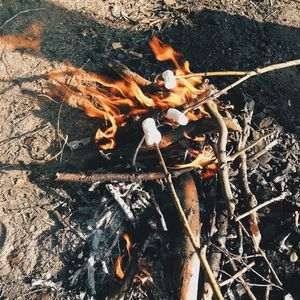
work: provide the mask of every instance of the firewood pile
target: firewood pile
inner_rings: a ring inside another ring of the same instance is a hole
[[[49,96],[58,97],[72,107],[81,109],[89,116],[100,121],[94,140],[98,148],[97,159],[100,164],[97,170],[84,170],[80,173],[57,173],[55,180],[89,185],[91,192],[98,190],[101,194],[101,202],[88,228],[89,234],[80,237],[86,250],[79,254],[80,262],[70,278],[70,286],[75,288],[79,281],[85,281],[85,289],[81,294],[92,299],[213,299],[237,299],[245,294],[251,299],[260,299],[262,293],[269,294],[271,289],[283,289],[280,279],[261,245],[259,210],[275,202],[288,199],[290,192],[284,186],[280,194],[270,195],[268,200],[257,199],[252,190],[249,177],[263,161],[258,159],[265,156],[279,143],[280,128],[269,126],[254,129],[252,121],[254,101],[246,101],[242,110],[236,111],[231,103],[226,103],[218,98],[228,91],[253,76],[299,64],[298,60],[249,71],[240,71],[192,73],[183,55],[153,36],[150,46],[158,61],[171,61],[174,69],[153,75],[153,80],[145,79],[117,61],[108,64],[105,76],[69,66],[64,70],[54,71],[47,75],[49,82]],[[240,76],[237,81],[220,91],[206,78],[216,76]],[[90,143],[90,139],[66,143],[73,151]]]

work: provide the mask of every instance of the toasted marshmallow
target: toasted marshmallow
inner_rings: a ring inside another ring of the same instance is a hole
[[[174,121],[180,125],[187,125],[188,121],[188,118],[183,113],[178,110],[174,108],[169,108],[167,112],[167,117]]]
[[[170,89],[171,89],[175,88],[177,84],[176,79],[174,74],[171,70],[167,70],[162,73],[162,77],[164,80],[164,82],[165,88]]]
[[[144,133],[145,137],[145,141],[148,146],[151,146],[155,144],[159,144],[162,138],[161,134],[158,130],[156,126],[155,122],[153,118],[147,118],[142,122],[142,126]]]

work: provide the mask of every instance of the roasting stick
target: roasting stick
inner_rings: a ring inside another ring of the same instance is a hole
[[[239,79],[223,89],[203,99],[201,99],[196,103],[188,107],[184,110],[184,113],[187,113],[189,111],[194,110],[200,107],[202,104],[214,99],[215,99],[224,94],[231,89],[235,87],[241,83],[252,77],[263,74],[268,72],[277,70],[289,67],[300,65],[300,59],[297,60],[289,61],[288,62],[271,65],[263,68],[257,68],[256,70],[245,72],[243,74],[244,76]],[[193,74],[189,74],[187,75],[191,75]]]
[[[192,231],[184,212],[172,181],[172,177],[166,165],[158,144],[155,142],[155,147],[161,163],[165,176],[170,191],[175,205],[180,217],[182,224],[188,235],[190,239],[194,249],[198,256],[201,264],[217,299],[224,299],[219,286],[214,276],[212,271],[206,258],[205,251],[202,251],[199,244],[196,239]]]

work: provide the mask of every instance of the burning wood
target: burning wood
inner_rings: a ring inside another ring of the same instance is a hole
[[[245,76],[220,91],[203,79],[208,73],[191,73],[188,61],[184,60],[183,55],[157,38],[153,36],[150,46],[158,61],[170,61],[175,65],[175,70],[166,70],[152,82],[135,73],[119,62],[109,63],[109,72],[105,75],[91,73],[68,65],[65,70],[51,72],[46,77],[54,83],[49,90],[49,95],[58,97],[73,107],[81,109],[89,116],[99,120],[99,127],[95,136],[95,141],[100,151],[105,151],[110,154],[109,166],[114,172],[97,172],[90,174],[57,173],[57,181],[82,182],[93,185],[93,192],[102,182],[113,181],[122,181],[118,184],[110,183],[104,185],[115,202],[110,206],[106,206],[93,235],[93,246],[85,265],[88,275],[87,284],[92,295],[96,294],[95,271],[97,263],[97,246],[109,236],[108,254],[113,256],[117,238],[111,239],[112,232],[106,233],[106,224],[110,209],[116,210],[120,222],[111,226],[115,231],[124,232],[126,218],[133,235],[144,236],[136,248],[131,251],[132,245],[127,233],[121,237],[126,243],[125,248],[114,256],[114,274],[122,283],[112,300],[137,287],[143,292],[150,286],[155,291],[157,278],[153,266],[145,266],[147,247],[143,246],[151,231],[167,233],[167,228],[159,201],[149,199],[154,196],[143,190],[142,181],[159,181],[167,184],[177,210],[182,227],[178,245],[181,250],[175,274],[178,287],[178,299],[197,299],[199,277],[204,288],[203,298],[210,300],[214,292],[216,299],[224,299],[217,281],[220,281],[222,262],[227,251],[227,235],[234,221],[252,239],[255,250],[261,253],[275,280],[281,285],[280,280],[259,244],[260,236],[258,225],[257,202],[248,186],[247,177],[246,152],[261,140],[272,134],[268,133],[247,146],[251,114],[242,130],[239,124],[229,111],[233,106],[222,104],[217,98],[235,86],[251,77],[278,69],[299,64],[299,60],[246,72],[212,72],[211,76],[228,75]],[[201,184],[211,186],[211,182],[217,183],[221,191],[219,195],[215,187],[217,225],[213,221],[211,230],[202,233],[204,243],[200,245],[200,210],[198,192],[191,172]],[[248,264],[240,257],[239,264],[232,261],[230,264],[235,274],[230,279],[223,281],[222,286],[233,282],[238,278],[251,300],[256,298],[243,276],[254,266],[254,261]],[[250,235],[239,219],[245,216],[236,217],[236,211],[240,212],[238,200],[244,192],[246,206],[250,209]],[[232,185],[235,166],[233,162],[239,157],[240,161],[239,169],[243,179],[241,191]],[[112,270],[110,259],[106,257],[101,260],[103,281]],[[120,156],[132,157],[134,169],[120,160]],[[138,233],[138,228],[141,224],[147,228],[147,233]],[[243,252],[243,237],[240,231],[240,256]],[[147,222],[141,223],[148,209],[153,215],[147,217]],[[180,176],[179,184],[174,188],[173,178]],[[205,281],[199,275],[200,263],[205,275]],[[210,264],[206,260],[206,248],[208,250]],[[235,149],[235,153],[228,155],[229,149]],[[135,163],[139,153],[139,164]],[[154,150],[159,157],[153,155]],[[80,271],[74,281],[79,277]],[[141,169],[138,173],[137,166]]]

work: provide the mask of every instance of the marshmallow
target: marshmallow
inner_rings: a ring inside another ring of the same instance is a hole
[[[146,118],[142,123],[142,125],[145,137],[145,141],[148,146],[152,146],[154,144],[159,144],[162,138],[161,134],[156,127],[156,126],[155,122],[153,118]]]
[[[175,88],[177,84],[176,79],[174,74],[171,70],[167,70],[162,73],[162,78],[163,78],[165,82],[164,81],[165,88],[170,89],[171,89]]]
[[[167,112],[167,117],[168,117],[179,124],[185,126],[183,125],[187,125],[188,121],[188,119],[183,113],[176,109],[172,108],[169,108]]]

